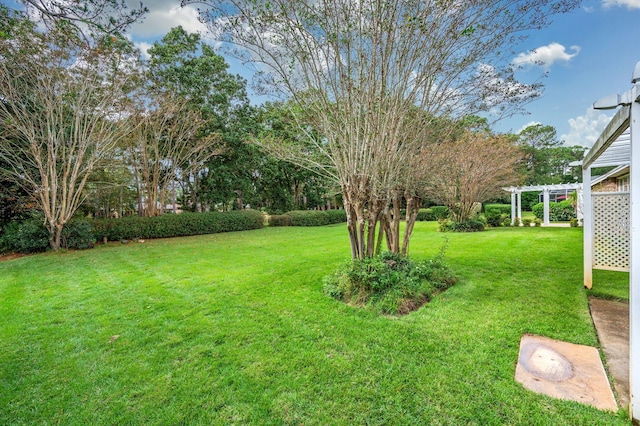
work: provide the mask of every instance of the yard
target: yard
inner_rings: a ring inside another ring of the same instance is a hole
[[[434,256],[448,238],[446,258],[462,281],[418,311],[400,318],[379,317],[369,311],[345,306],[322,293],[322,279],[350,255],[345,225],[311,228],[270,228],[254,231],[100,246],[93,250],[31,256],[0,262],[0,424],[452,424],[629,424],[627,413],[608,413],[574,402],[557,400],[526,390],[513,379],[521,335],[530,333],[582,344],[598,346],[582,283],[582,230],[578,228],[499,228],[472,234],[444,234],[436,232],[437,223],[417,223],[410,252],[417,259]],[[603,297],[629,298],[625,273],[596,273],[593,290]]]

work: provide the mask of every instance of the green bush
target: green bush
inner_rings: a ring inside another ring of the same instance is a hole
[[[288,215],[285,214],[281,215],[273,215],[269,216],[269,221],[268,219],[269,226],[274,227],[291,226],[291,217]]]
[[[431,206],[430,209],[434,217],[434,220],[440,220],[447,219],[450,215],[450,211],[449,207],[445,206]]]
[[[540,227],[542,222],[539,218],[535,218],[537,219],[534,219],[534,226],[536,227]]]
[[[433,221],[437,220],[435,215],[432,209],[431,208],[428,208],[424,209],[420,209],[417,215],[416,220],[419,221]]]
[[[86,249],[93,248],[96,241],[91,223],[82,219],[75,219],[66,224],[63,229],[61,245],[65,248],[78,249]]]
[[[561,202],[555,203],[549,203],[549,221],[569,221],[573,218],[576,217],[576,213],[569,200],[566,200]],[[532,210],[537,219],[543,219],[544,215],[544,203],[539,203],[534,206]]]
[[[485,210],[484,216],[486,221],[489,226],[496,227],[502,226],[504,221],[509,215],[501,212],[500,208],[490,208]]]
[[[346,222],[346,212],[343,210],[300,210],[298,211],[291,211],[281,215],[271,215],[269,219],[269,226],[321,226]]]
[[[513,220],[512,226],[518,227],[520,224],[520,219],[519,217],[515,217]]]
[[[496,211],[497,211],[502,214],[510,215],[511,213],[511,205],[509,204],[486,204],[485,203],[484,208],[485,213],[489,211],[489,210]]]
[[[338,223],[346,222],[346,212],[343,210],[308,210],[304,211],[300,210],[301,211],[290,211],[285,214],[291,218],[291,226],[321,226]]]
[[[532,207],[532,211],[535,217],[539,219],[543,219],[544,213],[544,203],[537,203]],[[550,205],[552,204],[551,202]]]
[[[448,220],[444,220],[440,221],[439,230],[441,232],[475,232],[484,231],[485,227],[484,223],[480,220],[474,219],[461,222],[455,222]]]
[[[570,221],[570,227],[578,227],[579,223],[578,219],[576,218],[571,218]]]
[[[102,240],[104,236],[111,241],[136,239],[161,238],[207,234],[258,229],[264,227],[264,218],[261,212],[249,210],[243,211],[194,213],[183,213],[175,215],[165,215],[154,217],[128,217],[116,219],[100,219],[92,221],[95,239]]]
[[[30,253],[43,252],[47,250],[50,246],[49,241],[49,233],[44,225],[44,221],[41,215],[35,215],[31,218],[23,221],[17,221],[11,222],[5,227],[4,232],[0,238],[0,252]]]
[[[454,284],[456,280],[444,262],[442,253],[432,260],[416,263],[405,257],[388,252],[381,255],[361,260],[354,260],[347,263],[331,276],[325,277],[323,287],[324,293],[331,297],[353,305],[367,307],[379,313],[393,315],[409,313],[429,301],[435,292],[443,290]]]
[[[528,218],[526,218],[522,220],[522,223],[524,227],[530,227],[532,222],[532,220]]]
[[[323,212],[328,216],[329,220],[329,224],[345,223],[347,219],[346,218],[346,212],[343,210],[327,210]]]

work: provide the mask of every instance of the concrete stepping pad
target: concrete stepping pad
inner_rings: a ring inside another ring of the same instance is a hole
[[[524,335],[521,340],[520,349],[515,375],[515,379],[528,389],[538,393],[561,399],[571,400],[591,405],[599,409],[616,411],[618,408],[606,374],[597,349],[593,347],[569,343],[538,336]]]

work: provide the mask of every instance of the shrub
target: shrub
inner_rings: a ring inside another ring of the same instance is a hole
[[[539,219],[542,219],[544,215],[544,203],[537,203],[532,207],[532,211],[535,217]]]
[[[534,226],[536,227],[540,227],[542,222],[539,218],[535,218],[537,219],[534,219]]]
[[[324,278],[323,292],[333,298],[358,306],[367,307],[379,313],[394,315],[408,313],[418,308],[428,301],[438,291],[444,290],[455,283],[456,279],[444,263],[443,250],[440,255],[431,260],[418,263],[413,262],[409,258],[387,252],[381,255],[361,260],[354,260],[345,264],[333,275]]]
[[[518,227],[520,224],[520,219],[519,217],[515,217],[513,220],[513,222],[512,226]]]
[[[346,217],[346,212],[343,210],[325,210],[324,213],[328,216],[329,220],[329,224],[346,223],[347,218]]]
[[[570,219],[576,217],[575,209],[574,209],[569,200],[567,200],[557,203],[549,203],[549,219],[552,221],[570,221]],[[539,203],[534,206],[532,210],[537,219],[543,219],[544,213],[544,203]]]
[[[571,218],[570,221],[570,227],[578,227],[579,222],[577,218]]]
[[[75,219],[65,225],[62,232],[62,239],[61,243],[62,247],[74,249],[86,249],[93,248],[96,241],[91,223],[82,219]]]
[[[509,204],[486,204],[485,203],[484,208],[485,213],[491,210],[493,211],[497,211],[502,214],[510,215],[511,211],[511,205]]]
[[[274,227],[287,226],[291,226],[291,217],[285,214],[281,215],[273,215],[269,216],[269,221],[268,219],[269,226]]]
[[[492,208],[485,210],[484,216],[486,221],[489,226],[496,227],[502,226],[505,219],[509,216],[501,212],[500,209]]]
[[[338,223],[346,222],[346,212],[343,210],[307,210],[305,211],[302,210],[298,211],[290,211],[285,214],[291,218],[291,226],[320,226]]]
[[[4,233],[0,238],[0,252],[30,253],[43,252],[47,250],[50,246],[49,241],[49,233],[44,224],[44,220],[41,215],[37,214],[26,220],[10,222],[5,228]]]
[[[435,220],[441,220],[449,218],[450,214],[450,209],[446,206],[432,206],[430,208]]]
[[[428,208],[424,209],[420,209],[417,215],[416,220],[419,221],[433,221],[437,220],[435,215],[432,209],[431,208]]]
[[[116,219],[100,219],[92,221],[95,238],[100,240],[104,237],[111,241],[135,239],[140,238],[163,238],[248,230],[262,228],[264,224],[264,218],[261,212],[250,210],[242,211],[194,213],[183,213],[175,215],[165,215],[154,217],[128,217]]]
[[[522,220],[522,223],[524,227],[530,227],[532,222],[532,220],[528,218],[526,218]]]
[[[465,221],[461,222],[455,222],[447,220],[440,221],[439,231],[444,232],[477,232],[485,230],[485,226],[483,222],[479,220],[475,219]]]

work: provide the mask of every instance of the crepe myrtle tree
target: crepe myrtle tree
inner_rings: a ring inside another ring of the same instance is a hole
[[[515,80],[510,62],[515,48],[528,32],[545,26],[552,15],[571,10],[579,4],[579,0],[533,0],[527,1],[389,0],[211,0],[201,2],[200,15],[227,53],[238,57],[256,69],[255,87],[273,95],[293,98],[305,115],[304,123],[311,119],[313,128],[323,137],[315,140],[324,159],[296,155],[300,150],[293,149],[286,158],[313,169],[328,171],[342,191],[353,258],[362,258],[373,255],[376,227],[383,213],[391,208],[393,218],[399,211],[392,201],[404,196],[416,153],[429,141],[433,123],[443,116],[458,117],[485,111],[500,117],[520,111],[526,103],[540,94],[540,84],[526,85]],[[400,226],[387,228],[391,242],[399,240]],[[401,244],[391,244],[392,251],[400,251]]]
[[[449,207],[455,222],[464,222],[471,218],[474,205],[495,198],[503,192],[503,187],[521,183],[523,177],[518,171],[518,166],[523,157],[520,149],[508,135],[494,135],[488,132],[475,132],[466,130],[450,140],[429,146],[423,154],[430,171],[426,179],[426,192],[430,198]]]
[[[205,124],[200,113],[190,108],[187,99],[168,92],[151,90],[142,91],[140,100],[141,106],[135,118],[140,124],[130,136],[129,156],[139,194],[139,210],[144,203],[144,208],[138,212],[145,216],[157,216],[163,214],[169,190],[178,183],[182,175],[189,175],[201,169],[209,158],[217,154],[220,146],[220,139],[218,134],[202,135],[196,137]]]
[[[63,21],[45,31],[40,31],[23,14],[0,8],[0,157],[6,165],[2,172],[34,197],[45,218],[45,224],[50,234],[50,247],[56,251],[60,246],[62,229],[75,213],[85,197],[84,188],[93,170],[122,138],[132,131],[135,125],[123,112],[127,110],[126,90],[136,72],[135,62],[129,57],[127,47],[121,44],[121,39],[108,37],[94,40],[92,47],[80,41],[81,35]]]

